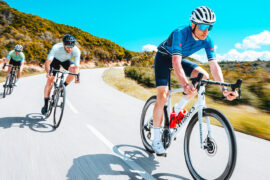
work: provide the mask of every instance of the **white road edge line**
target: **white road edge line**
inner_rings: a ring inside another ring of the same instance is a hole
[[[76,114],[78,114],[79,113],[77,109],[72,105],[70,101],[66,98],[66,101],[71,110]]]
[[[131,159],[127,157],[124,158],[116,154],[119,157],[129,166],[138,173],[139,175],[145,179],[150,180],[155,180],[155,178],[148,173],[141,167]],[[99,131],[89,124],[87,124],[87,128],[97,137],[115,154],[113,150],[114,145],[99,132]],[[125,154],[120,150],[118,151],[122,154]]]

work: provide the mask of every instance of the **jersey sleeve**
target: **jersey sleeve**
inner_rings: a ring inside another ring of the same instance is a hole
[[[76,49],[73,54],[74,59],[74,63],[77,67],[80,63],[80,57],[81,53],[79,49],[80,48],[76,48]]]
[[[23,52],[22,54],[22,58],[21,62],[25,62],[25,56]]]
[[[178,30],[177,30],[173,32],[172,45],[172,55],[181,55],[182,57],[182,38],[183,40],[182,32]]]
[[[54,59],[56,46],[54,45],[51,50],[47,58],[47,60],[53,61],[52,60]]]
[[[216,59],[216,55],[215,51],[214,44],[213,40],[210,38],[206,41],[205,50],[207,55],[208,61],[214,60]]]
[[[7,56],[6,58],[9,59],[11,59],[11,55],[13,51],[10,51]]]

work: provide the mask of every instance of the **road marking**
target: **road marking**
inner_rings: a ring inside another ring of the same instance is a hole
[[[134,170],[136,171],[133,171],[141,175],[144,179],[151,180],[155,180],[155,178],[148,173],[141,167],[131,159],[124,155],[124,159],[123,157],[116,154],[119,157],[129,166]],[[115,154],[113,150],[114,146],[107,138],[102,135],[99,131],[89,124],[87,124],[87,128],[97,137]],[[125,154],[120,150],[119,151],[121,154]]]
[[[66,98],[66,101],[71,110],[76,114],[78,114],[79,113],[77,109],[72,105],[70,101]]]

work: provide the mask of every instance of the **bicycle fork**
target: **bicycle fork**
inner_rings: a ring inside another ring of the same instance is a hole
[[[203,86],[201,86],[199,91],[198,94],[199,101],[198,112],[199,129],[200,135],[200,143],[201,149],[205,149],[204,143],[203,140],[203,132],[202,128],[203,118],[203,109],[206,108],[205,97],[205,87]],[[208,116],[205,116],[207,126],[207,130],[208,132],[207,137],[213,138],[212,137],[211,132],[210,121]]]

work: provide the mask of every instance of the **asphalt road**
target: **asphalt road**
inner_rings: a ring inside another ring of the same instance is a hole
[[[168,157],[158,157],[145,151],[141,142],[139,131],[140,115],[144,102],[118,91],[105,83],[102,79],[103,69],[81,70],[81,84],[72,84],[67,87],[67,100],[63,120],[57,131],[52,128],[52,117],[45,120],[39,111],[43,105],[43,91],[46,79],[44,74],[30,77],[22,78],[12,94],[3,99],[0,98],[0,180],[31,180],[92,179],[114,179],[118,180],[133,179],[192,179],[185,163],[183,149],[183,132],[180,133],[180,137],[174,142],[168,151]],[[270,179],[270,142],[240,133],[236,133],[238,148],[238,157],[235,170],[231,179],[246,180],[265,180]],[[1,84],[0,91],[0,97],[3,91]]]

